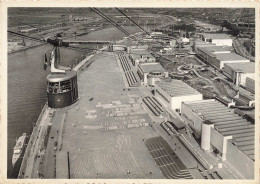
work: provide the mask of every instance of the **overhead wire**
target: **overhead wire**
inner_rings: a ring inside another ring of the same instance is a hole
[[[96,8],[90,8],[90,9],[103,18],[113,25],[121,31],[128,36],[132,35],[131,34],[123,28],[117,23],[103,13],[99,10]],[[138,40],[137,38],[133,36],[134,39],[137,40]]]
[[[121,27],[119,26],[121,25],[119,25],[115,22],[100,11],[98,9],[94,8],[90,8],[90,9],[103,18],[112,24],[128,36],[131,34],[125,30]]]
[[[118,8],[114,8],[117,10],[123,15],[137,26],[142,30],[149,36],[150,36],[149,32],[148,32],[145,30],[134,21],[124,13],[120,10]],[[152,53],[158,56],[162,57],[164,56],[162,56],[157,53],[152,51]],[[156,42],[163,45],[164,47],[165,45],[165,44],[160,42],[157,40],[155,40]]]
[[[134,21],[123,12],[119,9],[118,8],[114,8],[117,10],[122,14],[133,23],[143,31],[148,35],[150,36],[149,32],[148,32],[145,30]]]

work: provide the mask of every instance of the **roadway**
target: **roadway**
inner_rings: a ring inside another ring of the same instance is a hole
[[[40,163],[42,152],[44,149],[44,145],[43,144],[46,136],[47,130],[52,118],[50,116],[49,118],[49,113],[54,110],[52,110],[48,108],[46,108],[42,117],[38,125],[37,130],[36,132],[37,136],[33,141],[28,159],[26,169],[24,173],[24,178],[39,178],[38,169]]]

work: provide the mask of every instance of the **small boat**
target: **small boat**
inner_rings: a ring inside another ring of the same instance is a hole
[[[24,148],[26,137],[26,133],[23,133],[23,135],[19,137],[14,148],[13,148],[14,150],[12,158],[12,163],[13,167],[14,167],[19,158],[20,158]]]

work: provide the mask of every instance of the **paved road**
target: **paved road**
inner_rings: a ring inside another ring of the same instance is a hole
[[[37,128],[37,137],[35,138],[31,148],[27,163],[27,166],[25,172],[25,178],[39,177],[38,173],[37,172],[39,166],[40,158],[39,156],[38,158],[38,154],[40,154],[40,150],[41,150],[43,145],[45,136],[47,131],[48,123],[49,125],[51,118],[50,119],[49,114],[51,110],[47,108],[44,113]]]

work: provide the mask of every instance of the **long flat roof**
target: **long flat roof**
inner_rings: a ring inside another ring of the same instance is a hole
[[[229,66],[233,70],[237,72],[251,73],[255,73],[255,63],[253,62],[244,62],[240,63],[226,63],[225,65]]]
[[[203,41],[200,39],[198,39],[194,41],[195,44],[199,44],[208,45],[216,45],[216,44]],[[202,34],[197,34],[200,35]]]
[[[131,52],[131,54],[135,54],[146,55],[151,55],[151,54],[148,50],[144,49],[132,49]]]
[[[239,55],[235,53],[222,53],[220,54],[216,54],[216,58],[221,61],[233,61],[240,60],[238,61],[242,60],[246,60],[250,61],[248,59]]]
[[[209,33],[202,33],[202,34],[205,38],[216,39],[231,39],[227,34],[223,34],[219,33],[220,34],[213,33],[215,34]]]
[[[255,135],[254,137],[255,126],[240,116],[234,113],[234,110],[228,108],[220,102],[210,99],[212,100],[202,100],[190,102],[184,102],[185,105],[189,107],[192,111],[198,115],[204,120],[210,120],[214,124],[214,128],[221,134],[224,136],[232,136],[232,140],[236,147],[243,152],[249,157],[254,160],[254,143]]]
[[[200,94],[198,91],[181,81],[179,80],[174,80],[174,78],[171,82],[161,81],[156,83],[156,85],[162,89],[168,94],[172,97],[183,96],[193,95]]]
[[[149,73],[153,71],[160,71],[164,72],[166,71],[162,66],[160,63],[150,62],[148,63],[143,63],[139,64],[140,67],[144,73]]]
[[[155,56],[151,55],[151,54],[148,50],[144,49],[135,49],[131,50],[131,53],[130,53],[134,60],[135,59],[140,59],[142,55],[143,56],[152,58]]]
[[[211,46],[203,47],[199,47],[197,48],[204,52],[213,57],[215,57],[214,51],[215,52],[221,52],[230,51],[230,47],[229,49],[224,47],[219,46],[215,46],[209,45]],[[223,54],[222,52],[221,54]]]
[[[229,51],[233,48],[230,47],[216,46],[209,45],[208,47],[203,47],[200,49],[207,50],[208,50],[212,52],[220,52]]]

